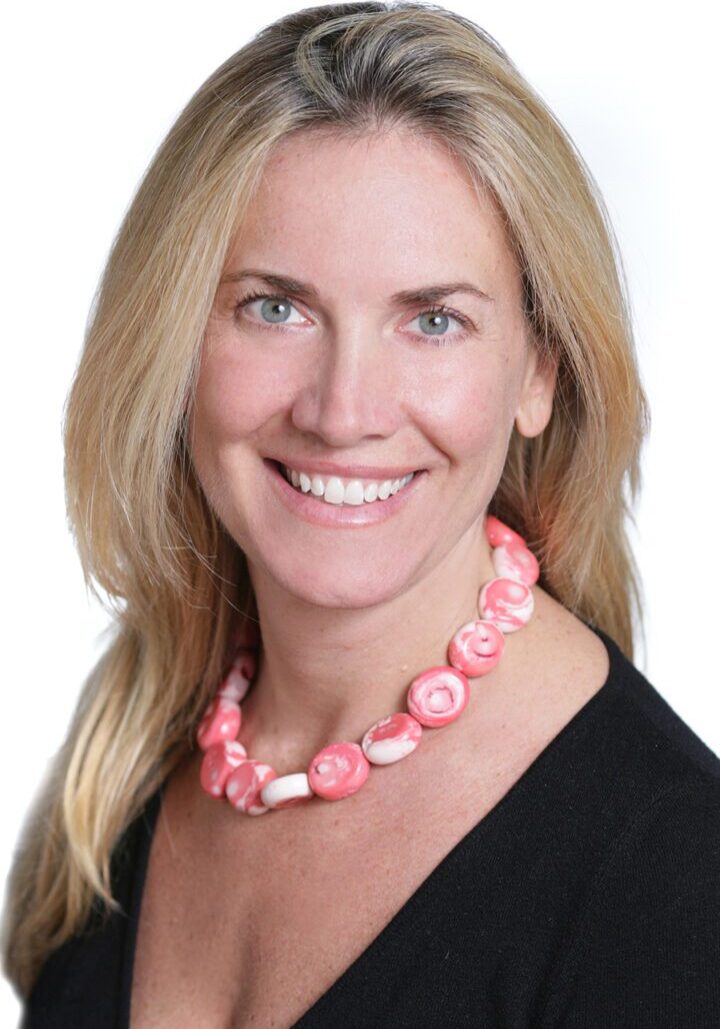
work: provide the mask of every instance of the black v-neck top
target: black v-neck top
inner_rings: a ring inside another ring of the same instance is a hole
[[[607,646],[611,664],[606,682],[557,734],[492,810],[453,847],[371,943],[295,1025],[301,1029],[502,1027],[506,1029],[646,1029],[720,1029],[720,759],[702,742],[604,632],[591,626]],[[101,928],[73,938],[48,957],[26,1006],[21,1029],[129,1029],[130,996],[137,926],[150,848],[162,793],[162,786],[124,835],[113,856],[114,894],[124,908]],[[715,692],[716,677],[708,673],[706,688]]]

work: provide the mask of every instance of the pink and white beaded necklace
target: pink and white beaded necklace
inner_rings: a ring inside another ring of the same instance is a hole
[[[490,514],[484,523],[497,576],[481,587],[478,599],[479,619],[464,624],[453,636],[447,650],[448,664],[429,668],[412,680],[407,693],[407,712],[397,712],[380,719],[366,731],[360,742],[331,743],[314,755],[306,770],[279,776],[271,766],[250,756],[237,738],[241,724],[241,702],[256,677],[258,638],[253,622],[243,621],[235,638],[237,648],[231,664],[198,727],[196,739],[203,753],[200,775],[201,786],[212,798],[226,798],[236,810],[252,815],[299,804],[316,796],[329,800],[344,799],[357,791],[366,782],[371,764],[388,765],[407,756],[418,747],[424,728],[438,728],[456,719],[466,707],[470,694],[469,678],[486,675],[499,662],[505,645],[504,635],[524,627],[534,611],[532,587],[539,578],[539,564],[522,537]]]

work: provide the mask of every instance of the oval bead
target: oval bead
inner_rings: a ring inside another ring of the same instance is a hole
[[[260,792],[260,799],[268,808],[275,809],[285,808],[306,802],[314,796],[313,792],[309,784],[308,775],[304,772],[298,772],[279,776],[267,782]]]
[[[422,736],[422,726],[414,715],[402,712],[397,712],[380,720],[368,729],[361,742],[361,748],[368,760],[377,765],[387,765],[402,759],[415,750]]]
[[[512,529],[493,515],[487,515],[485,524],[486,534],[488,541],[493,548],[506,543],[518,543],[526,546],[526,540]]]
[[[414,679],[409,688],[407,698],[408,711],[421,725],[429,727],[440,727],[456,719],[463,711],[469,700],[469,683],[463,672],[453,667],[443,666],[436,666],[422,673]]]
[[[505,642],[502,632],[497,626],[488,621],[480,619],[469,622],[460,628],[453,637],[448,647],[448,661],[453,667],[469,677],[478,677],[488,673],[498,664],[504,650]]]
[[[480,592],[478,604],[482,618],[493,623],[505,634],[521,629],[529,620],[534,608],[534,599],[530,586],[512,579],[497,577],[485,584]]]
[[[200,777],[202,788],[212,797],[222,797],[224,793],[226,782],[230,774],[241,762],[247,758],[247,752],[244,746],[237,741],[224,740],[218,743],[213,744],[206,750],[201,764]]]
[[[274,769],[266,763],[254,759],[248,758],[230,773],[225,785],[225,795],[235,809],[249,815],[258,815],[266,812],[270,809],[262,802],[261,795],[262,788],[278,775]]]
[[[338,742],[327,746],[318,752],[310,762],[307,773],[310,786],[314,793],[328,800],[342,799],[356,792],[365,782],[369,773],[369,764],[360,746],[352,742]]]
[[[217,696],[230,701],[239,705],[244,698],[250,686],[250,681],[235,668],[231,668],[223,680],[217,692]]]
[[[496,572],[499,577],[514,579],[530,586],[534,585],[538,580],[540,572],[538,561],[528,547],[520,543],[506,543],[500,545],[492,551],[493,564]]]
[[[214,744],[226,740],[233,740],[237,735],[241,722],[241,713],[238,704],[224,697],[216,696],[207,709],[198,727],[196,739],[201,749],[205,751]]]
[[[229,669],[218,690],[218,694],[239,704],[246,694],[255,676],[257,667],[257,658],[254,652],[246,648],[240,648],[236,654]]]

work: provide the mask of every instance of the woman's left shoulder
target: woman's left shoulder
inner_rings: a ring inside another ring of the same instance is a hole
[[[557,981],[558,987],[546,1013],[545,1026],[633,1025],[637,1027],[720,1026],[720,806],[720,779],[700,772],[670,785],[639,811],[599,868]]]

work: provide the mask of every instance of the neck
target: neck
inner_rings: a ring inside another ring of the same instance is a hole
[[[240,739],[252,755],[259,755],[281,773],[305,769],[313,754],[332,741],[358,741],[373,722],[395,711],[404,711],[408,686],[416,675],[434,665],[447,665],[447,644],[460,626],[478,617],[477,605],[480,586],[495,576],[490,549],[481,520],[427,576],[420,577],[410,588],[381,604],[359,609],[319,606],[292,595],[252,565],[250,569],[262,635],[262,643],[256,680],[243,702]]]

